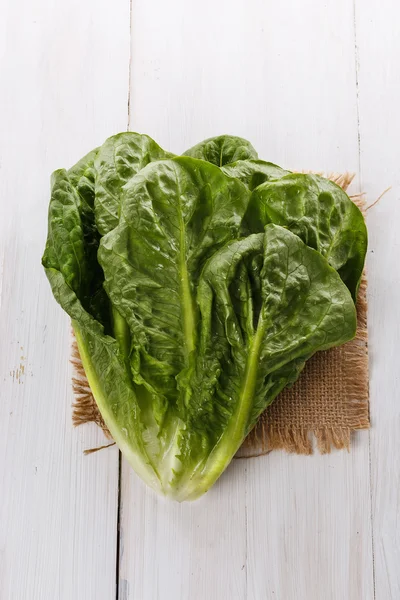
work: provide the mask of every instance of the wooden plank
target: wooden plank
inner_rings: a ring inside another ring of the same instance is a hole
[[[358,167],[353,24],[352,9],[346,1],[321,3],[309,0],[300,3],[290,0],[278,3],[262,0],[221,0],[217,3],[207,0],[197,9],[183,0],[175,0],[173,10],[160,0],[145,3],[133,0],[132,28],[131,129],[146,132],[171,151],[180,152],[204,138],[225,133],[247,136],[263,158],[290,168],[342,170],[356,171]]]
[[[400,524],[399,517],[400,495],[400,446],[398,441],[400,421],[400,382],[398,360],[398,344],[400,337],[398,310],[400,302],[400,242],[398,233],[400,224],[400,176],[398,154],[398,141],[400,137],[400,122],[397,115],[400,103],[400,78],[398,64],[400,41],[397,30],[391,24],[400,18],[400,6],[395,0],[384,0],[378,5],[371,0],[356,1],[356,28],[358,51],[361,185],[368,193],[368,199],[371,203],[389,186],[393,187],[369,213],[368,222],[370,238],[368,267],[369,271],[369,324],[371,377],[370,381],[371,399],[371,460],[372,506],[376,598],[392,600],[400,598]]]
[[[246,552],[245,464],[239,460],[232,467],[223,479],[204,497],[195,503],[174,503],[158,496],[141,482],[125,462],[123,466],[121,496],[119,600],[182,599],[201,599],[218,600],[222,598],[245,598],[246,586],[245,558]]]
[[[1,337],[0,352],[1,397],[0,408],[0,595],[3,600],[95,598],[107,600],[115,596],[118,454],[115,449],[84,457],[83,450],[103,443],[102,433],[94,426],[74,431],[71,425],[71,370],[68,359],[70,339],[69,322],[53,299],[40,262],[45,241],[50,172],[56,168],[70,165],[112,133],[126,129],[129,55],[129,1],[111,3],[101,0],[58,2],[43,0],[13,2],[9,0],[1,4],[1,138],[0,179],[2,290],[0,324]]]
[[[370,521],[370,499],[367,433],[360,433],[351,454],[336,453],[329,456],[297,457],[276,454],[249,465],[247,498],[253,498],[253,509],[248,508],[249,545],[253,552],[248,559],[249,598],[327,599],[347,598],[362,600],[373,598],[373,569]],[[358,144],[353,14],[351,5],[346,1],[317,3],[312,2],[287,4],[281,28],[270,25],[269,32],[275,47],[280,49],[274,53],[277,73],[284,73],[271,102],[277,112],[283,102],[285,118],[279,119],[274,131],[276,140],[282,128],[290,133],[284,137],[284,151],[288,156],[288,165],[314,169],[358,171]],[[287,47],[282,47],[282,26],[286,32]],[[266,504],[261,516],[257,510],[263,497]],[[266,467],[263,481],[263,461]]]
[[[282,598],[290,600],[321,600],[335,600],[342,598],[361,600],[373,598],[371,546],[369,519],[370,506],[366,434],[357,434],[350,454],[343,452],[322,456],[316,455],[312,457],[290,456],[277,452],[250,463],[248,473],[247,505],[248,519],[248,598],[254,600],[261,598]]]
[[[181,0],[174,1],[174,8],[160,0],[145,3],[133,0],[132,19],[131,129],[151,134],[164,148],[179,152],[206,137],[228,132],[250,138],[262,157],[289,168],[338,171],[358,169],[358,141],[353,7],[345,0],[317,3],[313,0],[274,3],[261,0],[205,1],[200,8]],[[311,458],[278,454],[233,464],[218,484],[204,499],[192,505],[175,506],[147,491],[125,465],[122,476],[120,599],[167,600],[178,597],[209,598],[312,600],[346,598],[365,600],[373,598],[373,580],[370,508],[369,457],[368,433],[358,435],[351,454],[341,453]]]

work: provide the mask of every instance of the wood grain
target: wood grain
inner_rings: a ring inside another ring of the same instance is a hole
[[[121,511],[119,600],[156,599],[203,599],[218,600],[222,598],[246,599],[246,559],[247,547],[246,524],[246,466],[244,461],[235,461],[228,473],[219,484],[213,487],[207,495],[197,502],[180,504],[160,498],[140,480],[125,462],[123,463],[121,496],[122,502]]]
[[[384,0],[379,6],[372,0],[356,1],[356,24],[358,59],[359,105],[361,151],[360,155],[361,185],[369,191],[370,203],[378,198],[387,187],[393,187],[367,215],[370,238],[368,261],[368,270],[370,275],[369,298],[369,322],[371,374],[370,384],[371,400],[371,464],[373,533],[376,599],[393,600],[400,598],[400,445],[399,441],[400,421],[400,385],[399,352],[400,329],[398,311],[400,303],[400,236],[400,178],[398,145],[400,137],[400,122],[398,115],[400,100],[400,75],[398,67],[398,58],[400,54],[400,37],[391,23],[399,18],[400,8],[396,0]]]
[[[396,0],[315,1],[205,0],[201,3],[132,0],[131,46],[129,50],[130,0],[113,3],[97,0],[57,2],[53,0],[3,0],[0,10],[0,57],[2,78],[0,101],[0,600],[111,600],[187,600],[265,600],[397,600],[400,596],[400,532],[398,514],[400,495],[398,325],[397,308],[400,301],[399,231],[400,225],[398,156],[400,84],[397,62],[400,50],[396,26],[400,12]],[[211,491],[197,503],[176,505],[157,497],[122,462],[119,545],[117,549],[118,453],[114,448],[84,457],[82,451],[103,441],[95,426],[72,430],[68,320],[54,302],[39,263],[45,238],[50,171],[70,164],[109,135],[126,128],[130,50],[131,54],[130,128],[153,135],[160,144],[178,153],[204,137],[230,132],[249,138],[263,157],[289,168],[361,172],[361,185],[372,202],[389,184],[393,188],[369,214],[369,315],[372,431],[356,435],[351,453],[306,457],[275,453],[256,459],[236,461]]]
[[[57,167],[67,167],[113,132],[126,129],[129,52],[129,2],[109,3],[103,0],[57,2],[46,0],[11,2],[1,2],[0,31],[1,58],[0,227],[2,285],[0,323],[0,597],[4,600],[110,600],[115,594],[118,458],[115,449],[85,458],[82,450],[100,443],[102,436],[95,426],[79,431],[71,427],[71,369],[69,364],[70,322],[54,301],[40,262],[45,243],[50,174]]]

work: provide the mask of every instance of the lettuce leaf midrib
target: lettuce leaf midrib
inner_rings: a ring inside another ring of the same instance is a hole
[[[194,313],[194,301],[192,295],[187,265],[186,232],[182,208],[182,192],[179,185],[179,177],[177,177],[177,184],[178,190],[177,194],[179,206],[179,216],[180,238],[179,256],[180,262],[179,266],[181,289],[181,302],[184,330],[185,346],[188,360],[191,353],[195,350],[196,340],[196,323]]]

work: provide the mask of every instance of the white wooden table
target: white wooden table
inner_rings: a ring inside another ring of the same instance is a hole
[[[399,0],[202,0],[18,0],[2,0],[0,10],[0,300],[0,600],[371,600],[400,599],[400,389],[399,347],[400,263],[400,71]],[[115,448],[85,457],[82,450],[104,443],[101,432],[93,426],[72,430],[68,319],[56,305],[40,264],[45,238],[50,172],[56,168],[69,166],[111,134],[128,129],[149,133],[164,147],[178,153],[203,138],[227,132],[249,138],[262,157],[288,168],[357,172],[355,189],[364,189],[371,203],[388,185],[393,188],[369,214],[370,247],[368,255],[372,430],[356,434],[351,452],[309,458],[276,453],[257,459],[235,461],[217,485],[201,500],[192,504],[171,504],[150,492],[119,457]]]

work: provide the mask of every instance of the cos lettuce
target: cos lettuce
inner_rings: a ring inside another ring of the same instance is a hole
[[[56,299],[71,317],[85,371],[100,411],[118,446],[144,481],[159,492],[180,501],[198,498],[217,481],[259,416],[283,388],[295,381],[308,359],[316,352],[345,342],[354,336],[356,327],[355,297],[365,255],[366,235],[358,209],[323,178],[291,175],[273,164],[258,160],[254,147],[241,138],[222,136],[203,142],[178,158],[163,150],[152,139],[132,132],[112,137],[69,170],[54,172],[49,212],[49,231],[43,262]]]

